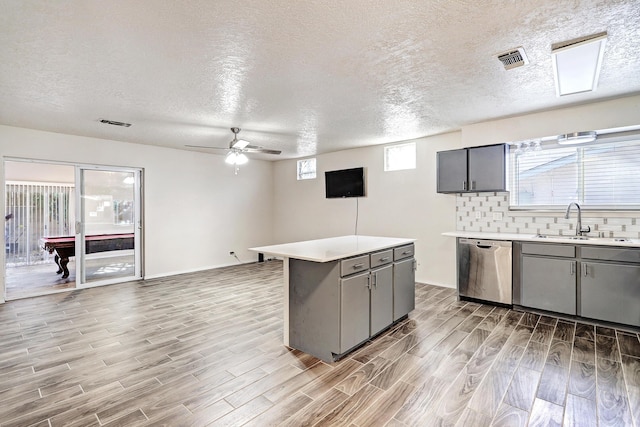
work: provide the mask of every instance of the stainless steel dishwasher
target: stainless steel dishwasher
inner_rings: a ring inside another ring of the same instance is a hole
[[[459,296],[466,297],[508,305],[512,305],[512,241],[498,241],[458,238],[457,245],[458,272],[457,279]]]

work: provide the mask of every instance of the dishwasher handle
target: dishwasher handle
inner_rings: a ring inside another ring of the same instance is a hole
[[[491,245],[488,245],[476,244],[476,247],[482,249],[490,249],[495,246]]]

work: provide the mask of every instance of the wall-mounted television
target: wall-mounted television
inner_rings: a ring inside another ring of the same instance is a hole
[[[363,167],[356,168],[330,171],[325,171],[325,178],[326,198],[365,197],[364,171]]]

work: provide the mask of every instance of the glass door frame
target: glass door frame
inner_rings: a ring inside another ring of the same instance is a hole
[[[80,164],[75,164],[76,200],[75,246],[76,262],[76,289],[81,289],[143,279],[142,232],[143,234],[142,172],[141,168],[122,167]],[[86,282],[86,259],[85,248],[86,243],[85,204],[83,200],[85,193],[84,171],[124,172],[133,173],[134,179],[133,187],[134,195],[134,274],[130,276],[119,277],[102,280]]]

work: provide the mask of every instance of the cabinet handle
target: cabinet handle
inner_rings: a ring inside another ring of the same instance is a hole
[[[389,260],[391,258],[389,257],[383,257],[378,260],[381,262],[385,262]]]
[[[571,262],[570,267],[570,275],[574,275],[575,273],[575,263],[573,262]]]
[[[373,273],[372,277],[373,281],[372,279],[373,284],[372,282],[374,288],[377,288],[377,273]]]
[[[472,180],[471,183],[471,190],[474,190],[476,188],[476,184],[475,180]]]
[[[402,255],[407,255],[413,253],[410,251],[404,251],[403,250]]]
[[[588,275],[588,264],[584,263],[586,264],[583,264],[584,270],[584,276],[587,277]]]
[[[463,190],[467,190],[467,182],[465,179],[463,182]]]
[[[358,263],[360,264],[355,264],[353,265],[353,269],[358,269],[363,268],[364,264],[362,263]]]

